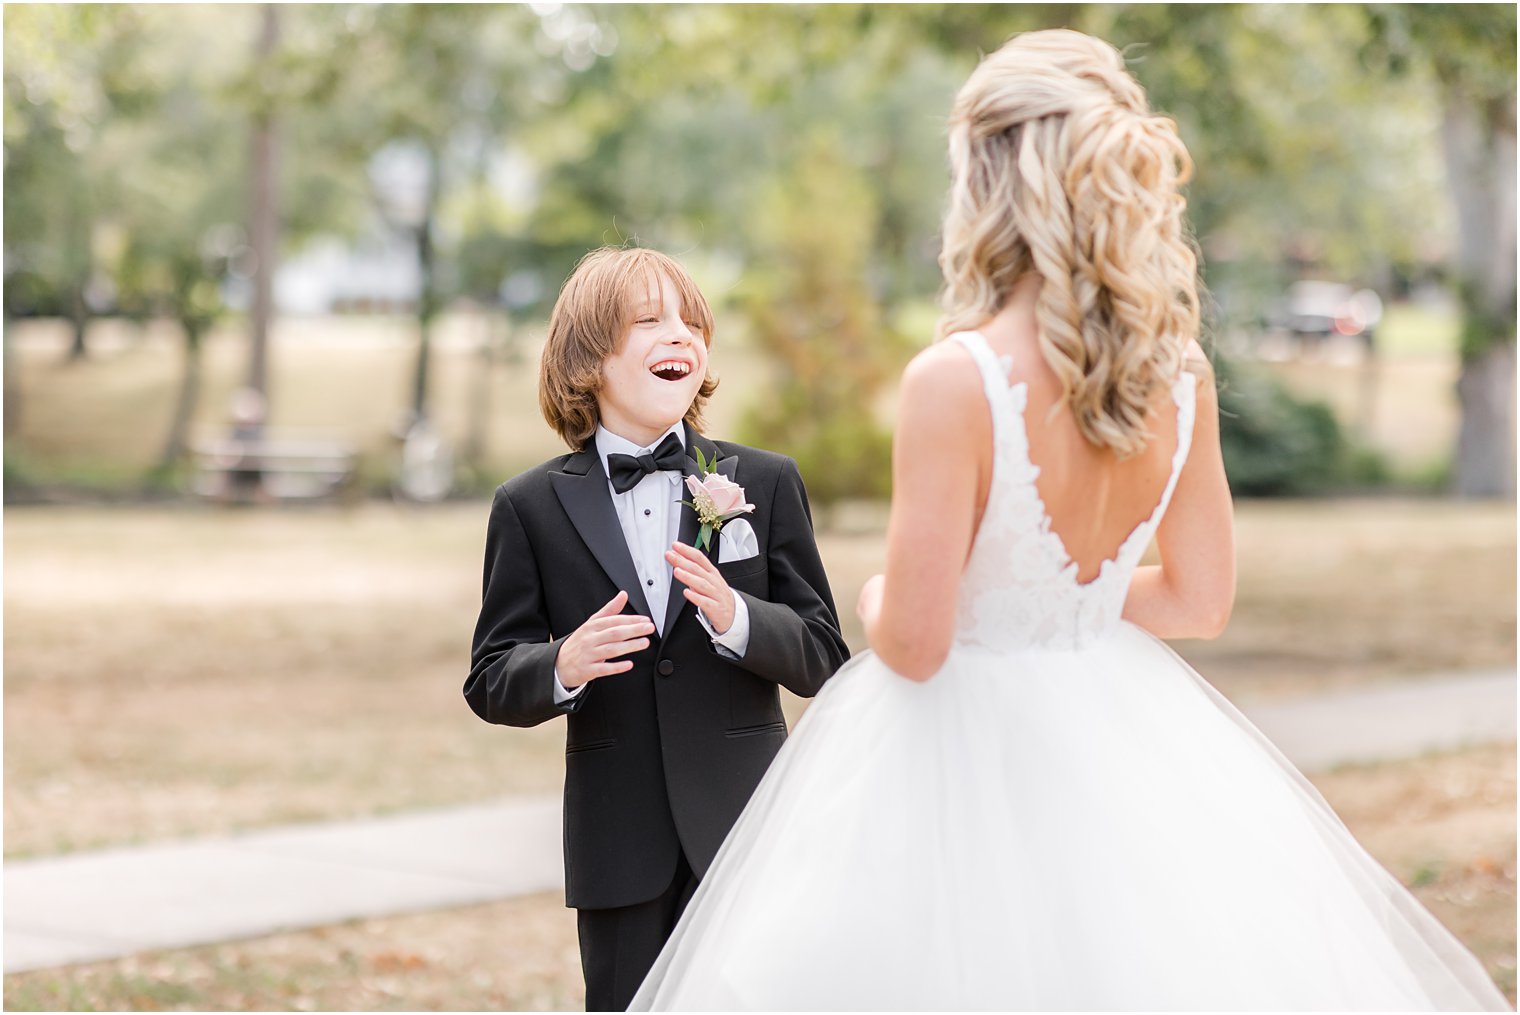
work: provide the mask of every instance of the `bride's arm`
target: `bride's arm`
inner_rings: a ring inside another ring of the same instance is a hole
[[[1217,394],[1212,371],[1206,371],[1199,381],[1193,442],[1170,505],[1156,534],[1162,564],[1137,568],[1123,611],[1123,617],[1160,638],[1215,638],[1224,631],[1230,616],[1235,594],[1235,565],[1232,506],[1220,449]]]
[[[870,646],[887,666],[902,676],[919,681],[928,680],[943,664],[952,641],[959,583],[973,537],[982,457],[990,461],[991,421],[979,371],[962,348],[941,342],[915,357],[903,375],[893,450],[893,495],[888,533],[885,577],[873,578],[862,592],[859,610]]]

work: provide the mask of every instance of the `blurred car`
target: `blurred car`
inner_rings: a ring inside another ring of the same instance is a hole
[[[1336,336],[1362,339],[1370,349],[1383,312],[1382,302],[1375,292],[1369,289],[1354,291],[1347,285],[1327,281],[1305,280],[1293,284],[1288,290],[1276,323],[1281,328],[1308,345]]]

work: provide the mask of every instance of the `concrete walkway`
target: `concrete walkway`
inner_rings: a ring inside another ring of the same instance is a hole
[[[183,842],[4,863],[4,972],[109,958],[148,950],[184,947],[366,917],[479,903],[562,887],[563,882],[558,795],[347,822],[303,825]]]
[[[4,863],[4,971],[8,973],[261,935],[359,918],[486,902],[562,887],[560,807],[558,796],[507,799],[496,803],[342,823],[296,826],[227,837]],[[1513,742],[1516,737],[1516,676],[1512,670],[1430,678],[1334,695],[1245,706],[1244,711],[1299,767],[1313,772],[1346,763],[1389,760],[1482,743]]]
[[[1483,743],[1513,742],[1516,738],[1516,673],[1512,669],[1433,677],[1328,695],[1241,706],[1244,713],[1301,771],[1323,771],[1345,764],[1391,760]]]

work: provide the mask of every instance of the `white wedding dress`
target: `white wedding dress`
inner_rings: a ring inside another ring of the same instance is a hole
[[[995,465],[985,513],[962,581],[955,643],[941,671],[924,684],[898,677],[869,652],[855,658],[826,684],[758,787],[633,1002],[632,1010],[1504,1009],[1509,1007],[1475,958],[1361,848],[1312,786],[1232,706],[1163,643],[1120,617],[1130,579],[1169,502],[1191,441],[1195,382],[1185,373],[1174,388],[1180,438],[1162,500],[1091,583],[1081,585],[1037,493],[1023,422],[1027,388],[1009,384],[996,357],[979,333],[956,334],[984,375],[994,425]]]

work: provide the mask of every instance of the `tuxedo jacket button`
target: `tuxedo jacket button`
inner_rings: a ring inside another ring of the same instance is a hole
[[[675,665],[673,661],[666,659],[659,662],[657,668],[657,672],[662,676],[668,676],[672,675],[675,669]]]

